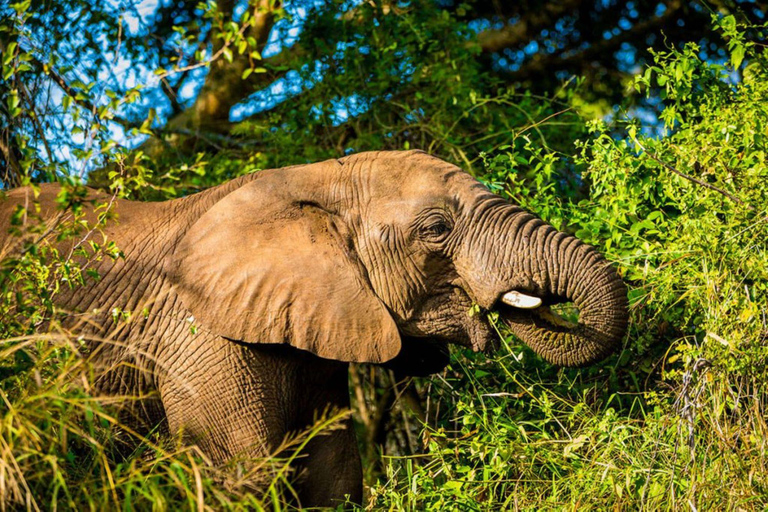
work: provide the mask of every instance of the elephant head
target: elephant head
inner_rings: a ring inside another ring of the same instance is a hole
[[[604,358],[616,348],[627,328],[627,289],[613,268],[591,247],[501,199],[456,166],[421,152],[363,153],[321,163],[262,172],[239,185],[212,206],[188,230],[173,253],[172,279],[182,300],[200,326],[224,337],[248,343],[287,343],[325,358],[353,362],[384,363],[401,359],[413,373],[430,373],[447,363],[446,343],[456,343],[481,351],[493,345],[496,335],[484,314],[468,314],[472,308],[498,312],[511,330],[546,360],[561,366],[583,366]],[[578,323],[565,322],[549,306],[572,301],[580,311]]]

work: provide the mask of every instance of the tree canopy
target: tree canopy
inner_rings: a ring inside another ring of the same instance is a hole
[[[82,172],[128,165],[127,175],[145,175],[141,155],[151,161],[155,176],[180,165],[199,166],[202,160],[241,161],[263,167],[309,161],[367,149],[417,147],[433,151],[475,170],[478,152],[508,143],[510,130],[535,124],[561,109],[576,108],[604,115],[618,106],[641,105],[645,100],[631,92],[631,77],[649,59],[649,52],[696,41],[705,59],[725,59],[725,42],[709,30],[711,13],[732,13],[744,24],[762,21],[766,6],[758,2],[639,1],[463,2],[423,0],[408,2],[292,1],[260,0],[233,2],[111,1],[98,4],[81,0],[17,3],[1,8],[0,50],[7,65],[0,86],[5,122],[0,139],[7,184],[18,184],[32,153],[47,163],[68,165]],[[559,129],[549,135],[548,145],[573,138]],[[108,181],[96,171],[90,181],[104,185]],[[536,96],[558,100],[546,107]],[[183,178],[168,176],[166,187]]]

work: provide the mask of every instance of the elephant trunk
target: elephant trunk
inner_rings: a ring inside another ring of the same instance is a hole
[[[627,289],[613,267],[593,248],[573,237],[557,231],[549,225],[537,225],[529,237],[529,264],[517,270],[528,273],[527,280],[532,292],[542,299],[543,305],[530,311],[524,311],[504,305],[500,306],[502,317],[511,330],[537,353],[553,364],[576,367],[589,365],[606,357],[617,348],[626,330],[628,317]],[[579,315],[578,322],[566,321],[550,309],[553,304],[572,302],[578,309]]]
[[[585,366],[605,358],[618,347],[626,331],[628,320],[627,288],[615,270],[595,249],[572,236],[561,232],[517,208],[505,206],[509,208],[492,236],[497,240],[506,240],[504,249],[496,256],[500,261],[486,269],[485,280],[490,272],[495,272],[493,290],[484,288],[489,294],[487,304],[498,312],[511,331],[549,362],[560,366],[575,367]],[[568,321],[552,310],[551,306],[571,302],[578,310],[578,321]],[[514,304],[514,296],[521,297],[516,307],[507,304]]]

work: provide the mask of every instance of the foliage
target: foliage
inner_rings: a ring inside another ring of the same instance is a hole
[[[185,195],[259,168],[315,160],[368,149],[424,147],[473,171],[493,190],[602,250],[630,284],[633,320],[626,347],[607,362],[581,371],[552,368],[503,330],[502,349],[495,355],[456,353],[449,371],[432,379],[400,382],[382,369],[357,368],[351,376],[372,508],[408,509],[717,508],[768,507],[765,474],[768,256],[766,138],[768,91],[763,26],[744,26],[747,15],[715,17],[723,41],[711,34],[691,2],[662,2],[665,8],[633,2],[546,2],[547,7],[495,2],[326,2],[299,15],[292,4],[253,1],[238,13],[233,2],[161,2],[155,19],[141,19],[139,31],[124,23],[136,6],[68,0],[52,4],[23,1],[0,7],[0,157],[2,188],[58,180],[66,185],[58,203],[74,216],[51,227],[38,224],[35,203],[17,213],[19,253],[0,248],[0,508],[204,508],[219,509],[282,508],[290,492],[283,456],[255,462],[267,494],[226,481],[195,449],[136,435],[120,420],[120,406],[137,397],[99,397],[93,390],[94,370],[83,357],[81,333],[63,328],[52,299],[64,286],[79,286],[99,277],[39,240],[45,232],[76,240],[82,259],[120,258],[120,249],[96,236],[111,219],[109,202],[99,205],[100,219],[89,225],[80,214],[85,180],[121,196],[158,200]],[[624,92],[617,84],[628,85],[635,98],[612,122],[599,119]],[[283,448],[295,449],[342,418],[333,414]],[[660,120],[642,123],[637,97],[643,95]],[[283,34],[283,51],[266,52],[271,29]],[[238,118],[229,116],[250,99],[264,107]],[[646,44],[653,59],[634,79],[627,68],[640,65]],[[300,25],[302,34],[290,44],[286,27]],[[67,21],[56,38],[48,28],[62,18]],[[132,79],[117,79],[111,74],[121,65]],[[566,79],[574,71],[587,75],[585,79]]]
[[[591,121],[592,136],[578,144],[570,158],[546,152],[523,138],[505,151],[486,158],[486,180],[514,200],[556,225],[564,224],[579,237],[602,250],[631,284],[632,324],[624,351],[592,369],[578,371],[553,369],[508,335],[501,355],[485,361],[456,360],[446,382],[430,399],[443,405],[443,415],[425,431],[426,458],[391,458],[386,475],[372,490],[375,506],[415,509],[556,509],[565,508],[734,509],[764,508],[768,503],[765,460],[768,364],[768,173],[766,127],[768,120],[768,54],[744,40],[735,39],[733,64],[749,61],[742,80],[734,81],[734,68],[701,60],[696,44],[655,53],[654,63],[635,79],[638,90],[662,96],[663,137],[643,135],[648,129],[632,118],[610,127],[602,121]],[[571,164],[581,169],[590,194],[584,199],[570,199],[558,170]],[[714,19],[726,33],[735,31],[733,18]],[[520,173],[521,161],[534,170]]]
[[[662,0],[658,2],[583,0],[532,2],[417,0],[411,2],[326,0],[169,2],[60,0],[54,3],[21,0],[0,5],[0,48],[4,68],[0,80],[0,112],[8,122],[0,126],[0,153],[5,185],[19,185],[22,176],[40,174],[40,180],[63,174],[90,175],[90,182],[108,188],[118,174],[131,194],[154,199],[186,193],[235,175],[241,167],[269,167],[340,156],[345,152],[410,146],[428,148],[476,171],[476,154],[502,144],[508,130],[529,122],[546,103],[533,98],[553,96],[563,82],[580,76],[579,106],[601,116],[625,96],[633,72],[649,58],[648,48],[663,48],[664,43],[698,42],[711,59],[721,58],[728,43],[712,37],[707,25],[710,8],[734,14],[741,20],[764,21],[765,3],[739,0],[702,5],[699,1]],[[553,133],[547,143],[572,139]],[[131,180],[151,187],[133,188]]]
[[[5,340],[0,346],[0,468],[0,509],[55,510],[59,507],[71,510],[135,509],[140,510],[177,510],[183,508],[202,510],[281,510],[291,495],[289,464],[309,439],[329,431],[349,415],[345,412],[329,413],[304,433],[285,441],[272,456],[247,462],[234,461],[231,467],[214,468],[196,446],[184,446],[153,434],[146,438],[131,430],[121,419],[118,406],[135,401],[139,396],[99,396],[91,386],[95,371],[81,355],[82,338],[75,338],[66,332]]]

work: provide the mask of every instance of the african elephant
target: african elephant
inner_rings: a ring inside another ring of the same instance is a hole
[[[484,350],[494,345],[495,333],[484,314],[469,314],[470,309],[498,312],[511,330],[546,360],[561,366],[584,366],[606,357],[618,346],[627,328],[627,289],[613,268],[592,248],[498,197],[458,167],[420,151],[362,153],[319,163],[261,171],[187,197],[159,203],[116,200],[117,221],[107,225],[106,234],[124,253],[124,258],[99,263],[100,280],[60,294],[57,304],[75,314],[90,313],[91,338],[117,340],[97,352],[106,370],[99,382],[105,393],[155,393],[160,399],[144,408],[149,423],[167,419],[168,426],[198,443],[216,464],[240,454],[263,455],[278,446],[288,432],[304,428],[326,407],[348,408],[348,363],[385,363],[412,373],[437,372],[448,363],[446,343]],[[348,495],[358,503],[362,498],[361,464],[353,431],[349,425],[308,444],[299,492],[302,505],[327,505]],[[548,306],[572,300],[579,310],[579,323],[564,322]],[[16,189],[0,208],[0,222],[4,227],[14,206],[26,200],[30,190]],[[54,215],[57,185],[45,185],[39,198],[45,215]],[[138,312],[129,321],[115,320],[114,309]]]

